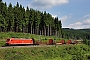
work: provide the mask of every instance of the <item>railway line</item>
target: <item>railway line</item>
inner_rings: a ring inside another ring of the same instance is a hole
[[[0,49],[4,49],[11,48],[29,48],[42,47],[54,47],[58,48],[58,46],[73,46],[78,44],[64,44],[62,45],[34,45],[22,46],[6,46],[0,47]]]
[[[11,48],[28,48],[39,47],[51,47],[56,45],[29,45],[27,46],[6,46],[0,47],[0,49]]]

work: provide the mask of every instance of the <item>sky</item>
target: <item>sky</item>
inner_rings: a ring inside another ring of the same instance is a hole
[[[90,28],[90,0],[2,0],[2,1],[7,3],[8,6],[11,2],[14,7],[18,1],[19,3],[20,4],[26,8],[28,6],[30,8],[36,9],[42,11],[47,11],[45,12],[49,13],[54,17],[58,17],[59,19],[60,21],[61,19],[62,24],[62,28],[66,28],[81,29]]]

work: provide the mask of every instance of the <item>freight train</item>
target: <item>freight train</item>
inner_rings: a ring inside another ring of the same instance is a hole
[[[19,38],[10,38],[6,40],[6,46],[15,45],[42,45],[40,44],[47,45],[56,45],[69,44],[77,44],[79,42],[77,41],[73,41],[72,43],[72,40],[68,40],[66,43],[65,40],[60,40],[60,42],[55,42],[55,40],[51,39],[48,40],[48,42],[35,41],[33,38],[29,39]]]

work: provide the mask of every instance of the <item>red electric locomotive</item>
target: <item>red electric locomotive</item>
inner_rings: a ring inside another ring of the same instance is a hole
[[[29,39],[17,38],[11,38],[6,40],[6,45],[34,45],[35,44],[35,40],[33,39]]]

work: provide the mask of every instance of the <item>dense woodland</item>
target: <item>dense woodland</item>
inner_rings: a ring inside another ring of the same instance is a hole
[[[51,14],[50,14],[45,11],[42,12],[38,10],[33,10],[35,9],[30,8],[27,6],[26,10],[22,5],[17,2],[16,6],[12,6],[11,2],[8,7],[6,3],[2,3],[4,2],[1,0],[0,1],[0,32],[20,32],[34,34],[42,35],[49,36],[53,36],[51,35],[56,36],[62,37],[60,36],[62,36],[61,31],[62,31],[62,27],[61,20],[58,19],[58,17],[54,18],[53,18]]]
[[[69,39],[71,38],[75,40],[78,39],[86,39],[90,40],[90,29],[73,29],[67,28],[63,28],[63,34],[62,32],[63,36],[62,37]]]

